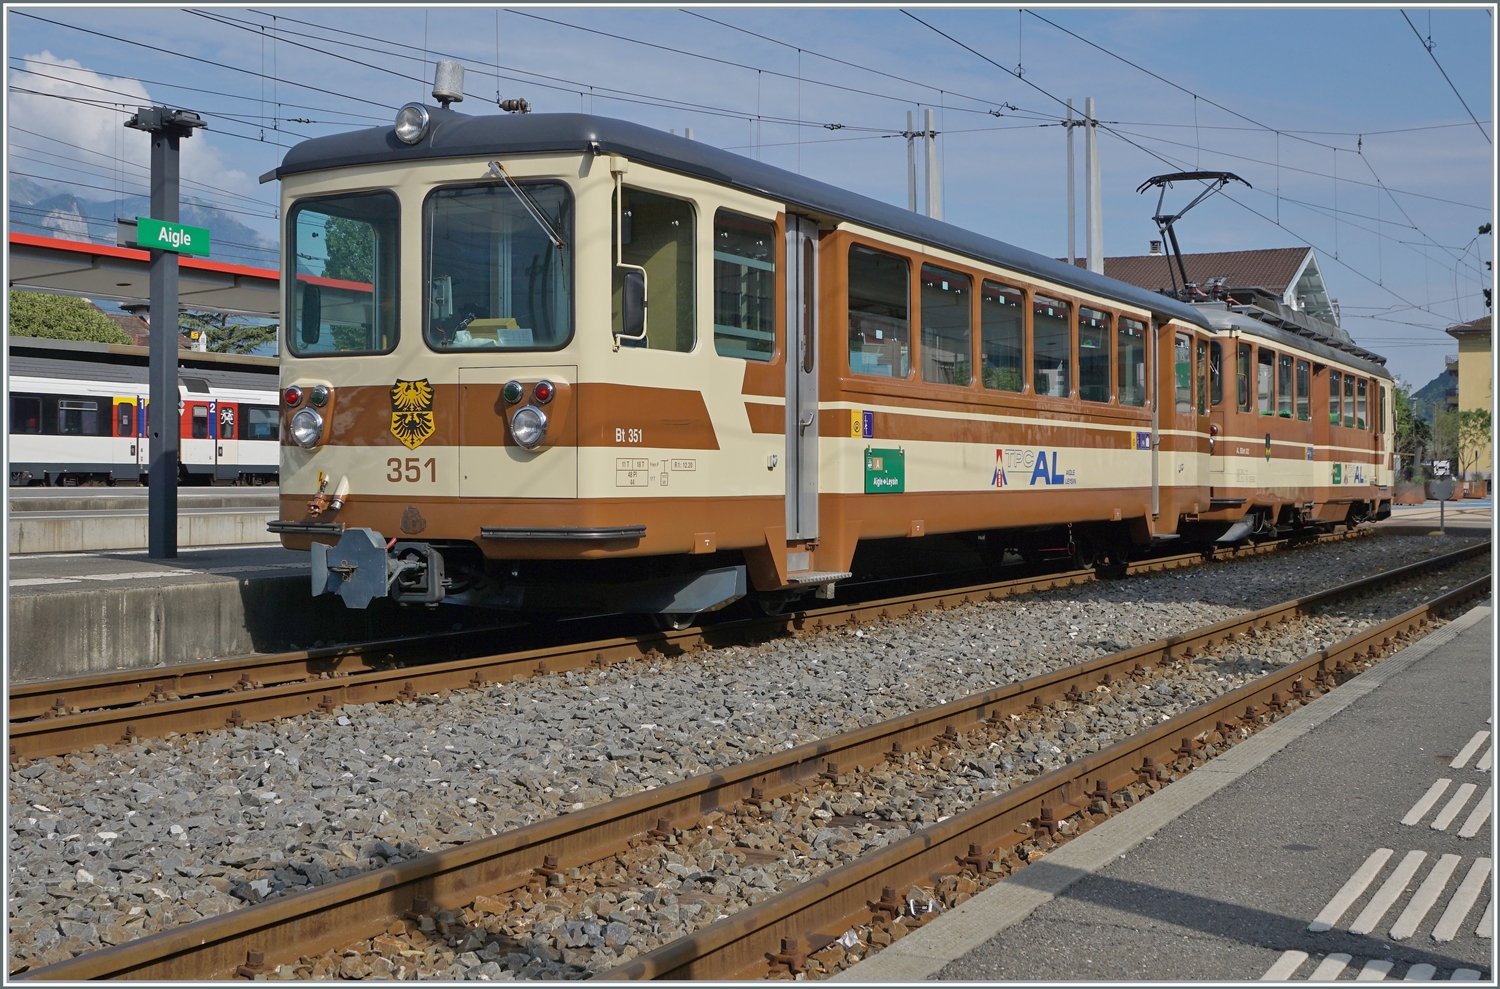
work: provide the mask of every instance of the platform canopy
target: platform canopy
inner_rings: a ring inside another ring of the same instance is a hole
[[[149,257],[147,251],[73,240],[14,233],[9,234],[9,288],[50,293],[128,304],[149,304]],[[183,309],[263,317],[279,317],[281,303],[279,272],[183,255],[179,267],[179,302]]]

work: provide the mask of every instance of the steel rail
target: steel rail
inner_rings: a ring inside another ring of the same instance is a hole
[[[1154,775],[1146,758],[1169,764],[1222,724],[1254,725],[1271,710],[1283,709],[1293,697],[1313,699],[1295,689],[1315,674],[1327,674],[1347,657],[1359,657],[1363,648],[1377,655],[1393,630],[1427,623],[1429,616],[1489,591],[1491,578],[1486,575],[1354,636],[1097,753],[1085,757],[866,856],[596,976],[603,981],[651,979],[745,979],[765,976],[782,948],[782,940],[817,935],[826,945],[854,924],[870,921],[884,888],[931,882],[934,876],[956,871],[977,843],[987,856],[1024,840],[1016,828],[1048,818],[1060,822],[1096,799],[1087,782],[1111,792]]]
[[[499,895],[533,881],[541,868],[566,869],[602,860],[641,839],[665,817],[677,827],[691,827],[708,811],[791,793],[837,764],[878,763],[896,744],[915,749],[946,733],[1044,706],[1050,701],[1079,699],[1094,686],[1151,672],[1148,665],[1192,656],[1195,651],[1360,591],[1489,550],[1483,544],[1379,574],[1195,630],[931,708],[428,855],[24,973],[26,979],[204,979],[229,977],[253,955],[264,964],[288,963],[371,936],[424,901],[428,911],[467,905],[478,895]],[[759,946],[837,926],[850,912],[869,907],[863,895],[874,884],[877,900],[882,872],[865,870],[864,859],[639,958],[610,975],[622,977],[728,977],[767,962]],[[1041,804],[1064,809],[1082,792],[1077,774],[1114,779],[1140,746],[1127,740],[892,845],[908,858],[893,860],[914,877],[953,864],[947,850],[968,844],[953,822],[989,807],[981,827],[991,847],[1028,812],[1034,819]],[[1200,721],[1209,724],[1240,703],[1280,702],[1274,694],[1314,668],[1330,670],[1367,643],[1372,654],[1417,628],[1431,612],[1480,592],[1489,584],[1486,576],[1294,665],[1245,687],[1145,733],[1145,754],[1155,754]],[[789,907],[785,918],[754,922],[772,902]],[[835,876],[853,879],[852,892],[833,885]],[[721,961],[695,962],[698,949]]]
[[[9,738],[11,763],[161,735],[215,730],[353,704],[389,702],[447,690],[468,689],[550,673],[628,662],[657,655],[678,655],[803,631],[819,631],[835,625],[872,621],[983,600],[1088,583],[1098,579],[1094,570],[1076,570],[910,594],[670,632],[660,632],[477,656],[402,665],[398,657],[426,650],[429,642],[441,653],[463,652],[463,643],[495,632],[484,629],[173,667],[144,676],[138,670],[13,687]],[[1280,540],[1247,546],[1176,555],[1131,564],[1132,574],[1194,565],[1204,561],[1273,552],[1293,541]],[[1370,530],[1318,536],[1317,541],[1346,539]]]

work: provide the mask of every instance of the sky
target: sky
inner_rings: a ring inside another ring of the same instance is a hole
[[[1492,236],[1477,231],[1493,219],[1495,30],[1490,8],[1109,7],[1105,8],[779,7],[88,7],[67,5],[6,8],[8,173],[101,201],[145,189],[147,138],[119,126],[146,99],[198,110],[211,124],[182,145],[183,193],[223,209],[260,234],[267,264],[276,241],[277,187],[256,181],[302,138],[388,123],[401,103],[429,97],[435,58],[457,57],[467,68],[465,113],[498,113],[495,98],[524,97],[535,112],[588,111],[670,130],[889,202],[906,205],[905,113],[935,110],[945,220],[1053,257],[1067,252],[1064,100],[1097,99],[1105,255],[1144,254],[1155,237],[1155,194],[1135,191],[1149,176],[1179,170],[1228,170],[1249,181],[1203,203],[1176,225],[1185,253],[1312,245],[1348,332],[1415,387],[1430,381],[1457,346],[1442,328],[1486,314],[1480,289],[1491,285]],[[1078,135],[1078,251],[1083,252],[1082,131]],[[1165,205],[1177,209],[1195,192],[1178,185]]]

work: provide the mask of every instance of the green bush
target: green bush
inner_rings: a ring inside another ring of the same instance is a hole
[[[11,336],[47,338],[131,345],[131,338],[85,299],[49,294],[11,290],[9,297],[9,320],[8,331]]]

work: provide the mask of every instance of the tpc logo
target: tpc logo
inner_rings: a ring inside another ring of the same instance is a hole
[[[990,484],[996,487],[1009,487],[1018,476],[1028,476],[1028,486],[1036,486],[1038,482],[1050,486],[1076,483],[1075,472],[1071,469],[1064,472],[1058,470],[1058,451],[1050,451],[1015,448],[997,449],[995,470]],[[1009,477],[1007,471],[1016,472]]]

